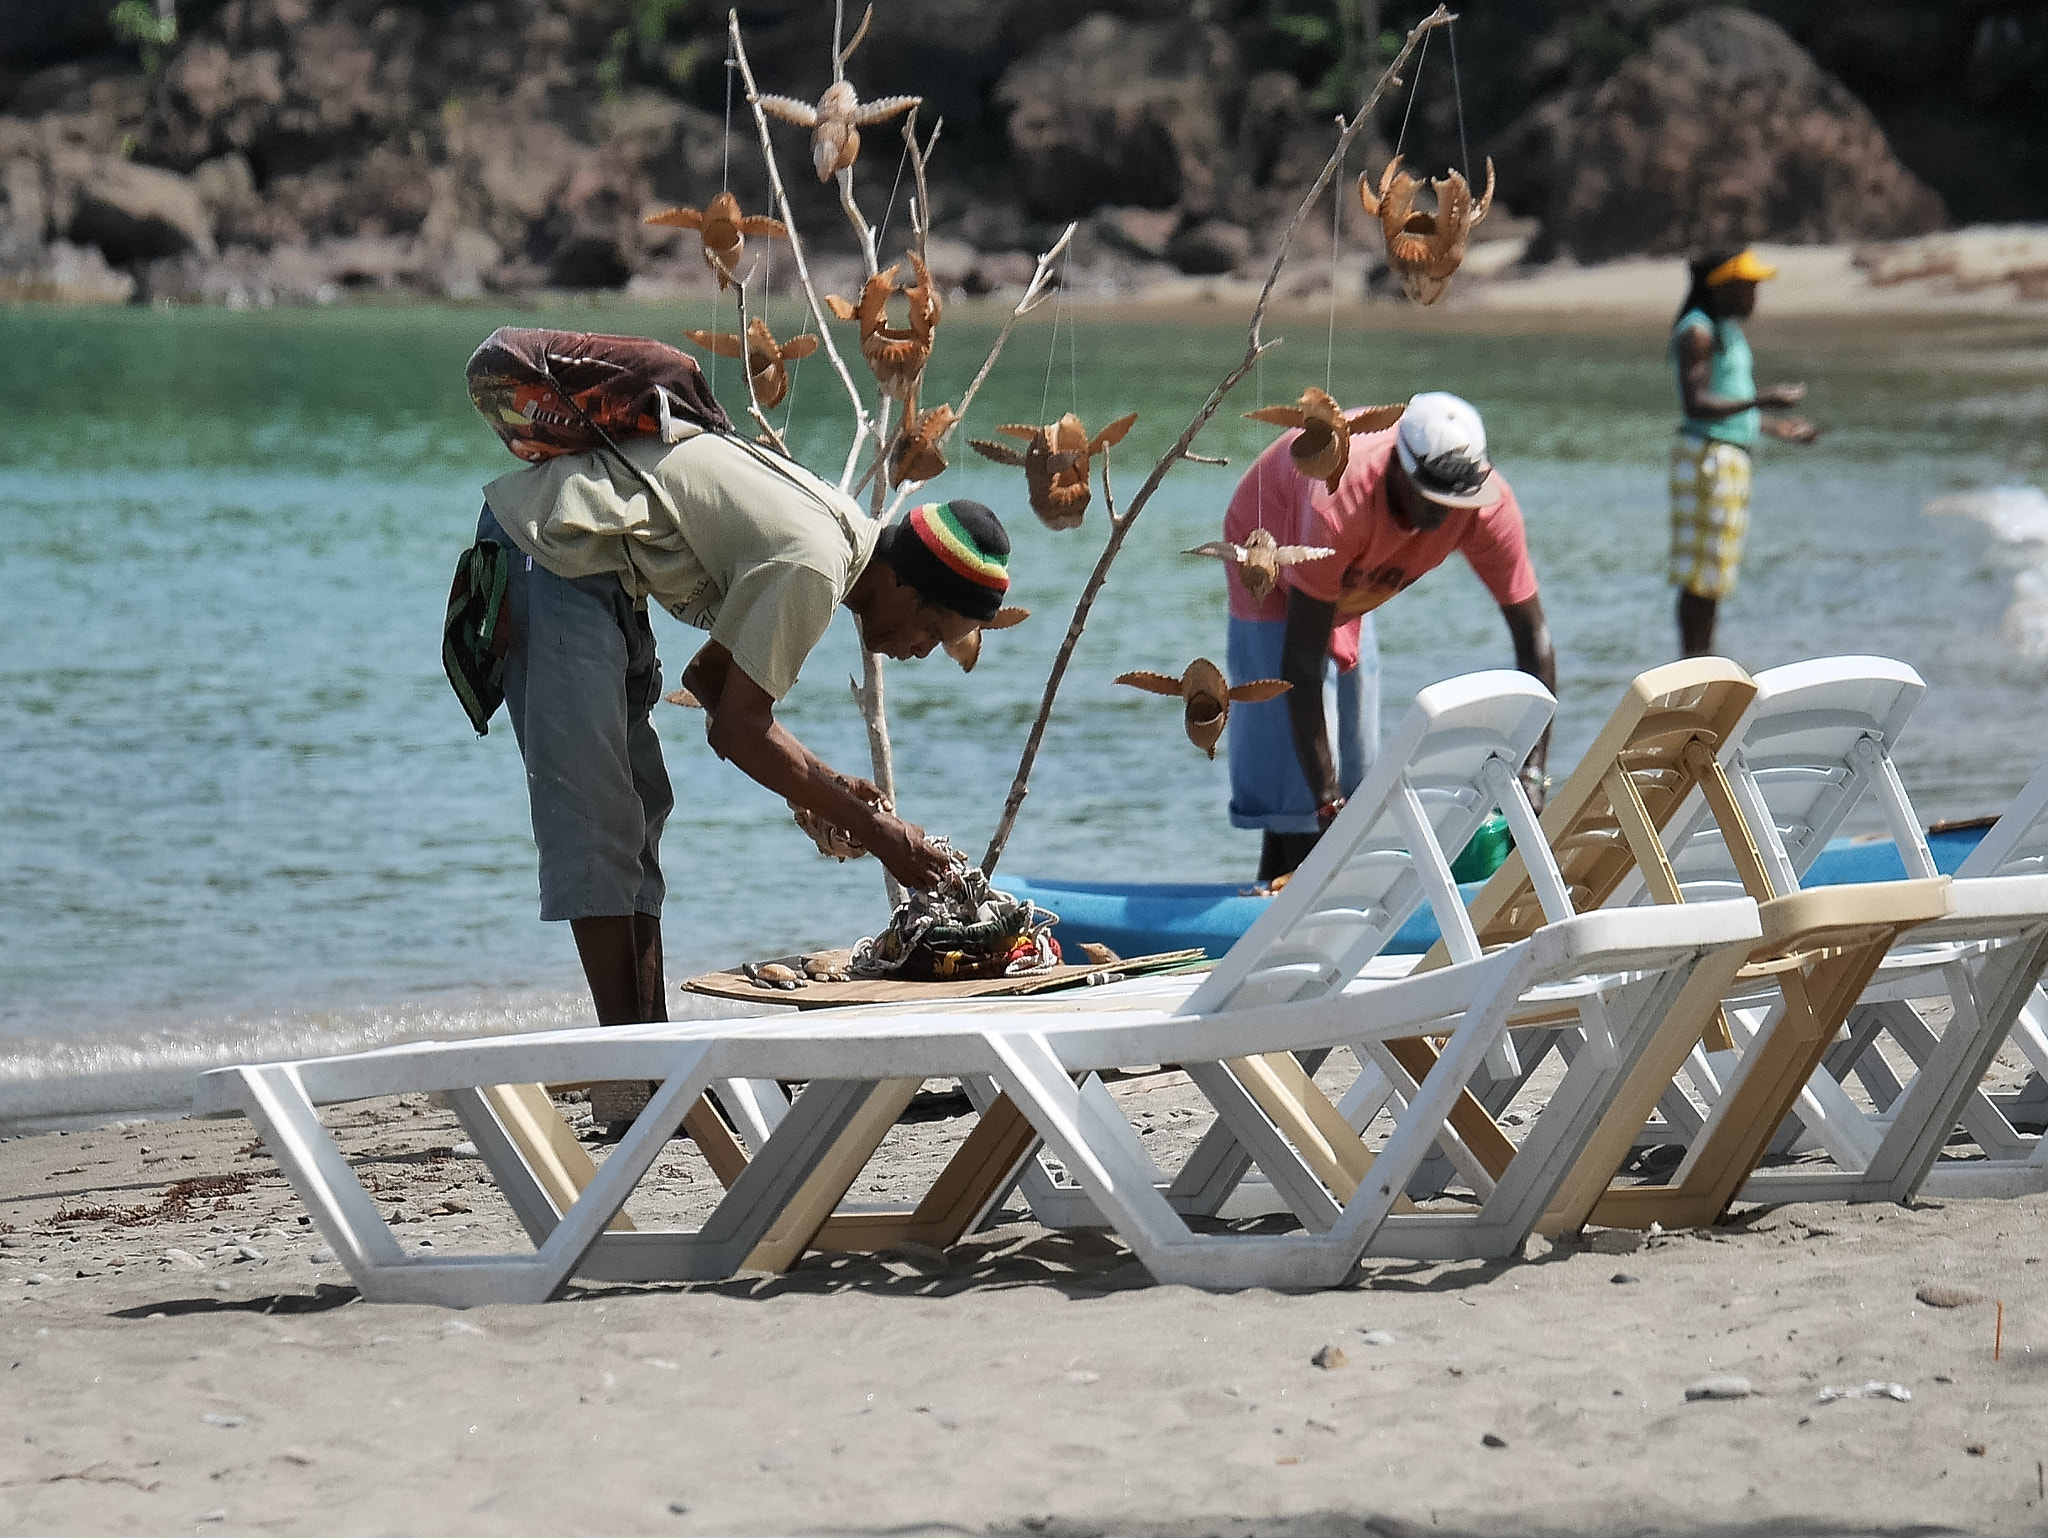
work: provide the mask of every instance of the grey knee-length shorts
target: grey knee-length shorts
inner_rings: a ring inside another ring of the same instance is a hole
[[[673,805],[673,791],[650,713],[661,695],[662,677],[647,611],[636,607],[614,575],[565,580],[520,552],[486,505],[477,534],[512,551],[508,595],[513,637],[504,679],[506,701],[525,767],[539,865],[540,917],[546,921],[661,912],[665,888],[658,853],[662,829]]]

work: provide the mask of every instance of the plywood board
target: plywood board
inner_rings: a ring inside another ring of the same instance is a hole
[[[935,982],[872,979],[843,982],[808,982],[800,988],[786,989],[756,983],[736,968],[691,978],[681,985],[688,990],[720,997],[814,1009],[863,1004],[929,1003],[937,1000],[1021,996],[1114,981],[1129,977],[1206,964],[1206,951],[1196,948],[1121,960],[1105,967],[1092,964],[1062,966],[1022,976]],[[811,959],[842,969],[852,955],[848,950],[809,953]],[[802,973],[805,954],[769,958]]]

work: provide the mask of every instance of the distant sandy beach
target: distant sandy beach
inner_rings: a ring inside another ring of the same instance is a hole
[[[1887,1206],[1740,1207],[1716,1230],[1649,1238],[1607,1234],[1502,1264],[1368,1263],[1350,1287],[1306,1296],[1159,1288],[1113,1239],[1046,1232],[1018,1214],[949,1251],[809,1258],[791,1274],[692,1287],[584,1287],[547,1306],[454,1312],[360,1303],[243,1121],[185,1120],[18,1138],[0,1145],[0,1531],[27,1533],[848,1533],[1333,1538],[1337,1535],[2039,1533],[2048,1528],[2048,1198]],[[515,1232],[444,1112],[411,1099],[354,1106],[332,1119],[378,1197],[403,1215],[407,1248],[489,1248]],[[909,1191],[968,1125],[951,1098],[929,1095],[855,1193],[868,1202]],[[1115,1086],[1139,1126],[1170,1143],[1201,1125],[1184,1078],[1157,1074]],[[675,1143],[634,1205],[644,1218],[700,1212],[712,1184],[692,1145]],[[1330,1346],[1344,1365],[1311,1365]]]

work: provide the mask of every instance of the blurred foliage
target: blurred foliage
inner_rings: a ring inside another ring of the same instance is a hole
[[[685,85],[723,32],[722,13],[695,0],[618,0],[613,8],[620,18],[596,71],[607,102],[616,99],[623,86],[631,79],[653,77],[653,81],[673,88]]]
[[[108,14],[108,22],[118,42],[136,48],[145,72],[153,75],[160,69],[166,52],[177,40],[179,32],[175,8],[170,0],[162,0],[161,5],[148,0],[120,0]]]

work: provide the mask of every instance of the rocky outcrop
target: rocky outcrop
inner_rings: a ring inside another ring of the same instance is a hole
[[[672,6],[651,34],[638,24],[662,9],[627,0],[190,0],[178,7],[190,30],[148,75],[118,47],[102,7],[61,0],[0,0],[0,275],[17,291],[265,303],[385,289],[460,296],[558,286],[694,293],[710,281],[691,235],[642,223],[647,212],[731,187],[750,211],[768,204],[749,112],[735,96],[729,136],[722,11]],[[850,72],[864,94],[922,93],[921,126],[946,121],[928,195],[949,281],[974,293],[1018,282],[1067,218],[1082,219],[1065,278],[1107,292],[1172,275],[1255,271],[1332,142],[1332,61],[1261,7],[1152,0],[883,0]],[[1545,244],[1587,259],[1722,238],[1837,239],[1908,235],[1940,221],[1939,200],[1898,166],[1871,116],[1781,31],[1750,13],[1703,10],[1656,36],[1655,21],[1696,10],[1696,0],[1534,0],[1526,7],[1477,8],[1461,29],[1472,151],[1499,159],[1502,197],[1487,232],[1507,228],[1506,209],[1543,215]],[[745,21],[762,88],[813,100],[830,78],[827,28],[809,0],[754,0]],[[846,262],[854,249],[832,189],[804,174],[804,130],[775,125],[797,220],[821,266]],[[1412,162],[1446,167],[1461,153],[1459,121],[1433,54],[1406,143]],[[903,151],[893,125],[870,133],[860,171],[863,204],[896,207],[886,243],[900,243],[907,182],[885,196]],[[1341,253],[1326,218],[1300,228],[1292,276],[1326,289],[1340,260],[1354,276],[1364,231],[1346,228]],[[1799,24],[1846,59],[1841,20]],[[785,286],[790,268],[764,250],[763,283]],[[1351,169],[1384,159],[1368,132]]]
[[[1659,34],[1646,54],[1627,60],[1603,85],[1544,102],[1510,133],[1504,159],[1548,192],[1541,206],[1545,246],[1587,262],[1636,253],[1658,254],[1757,240],[1808,243],[1904,237],[1939,228],[1946,220],[1940,197],[1900,164],[1871,114],[1773,23],[1746,11],[1715,7]]]

